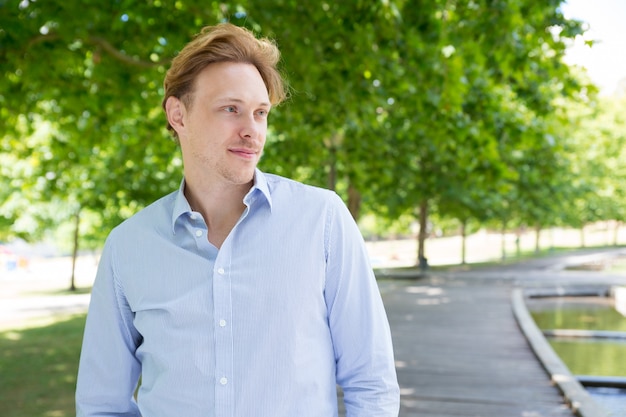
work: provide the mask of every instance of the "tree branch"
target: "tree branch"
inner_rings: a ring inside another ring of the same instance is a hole
[[[128,55],[114,47],[108,40],[98,36],[90,36],[85,40],[88,42],[96,45],[100,47],[115,59],[123,63],[142,68],[153,68],[157,66],[168,64],[169,59],[163,59],[155,62],[138,59],[138,58]],[[59,40],[61,38],[56,32],[44,35],[39,35],[31,39],[28,43],[27,47],[29,48],[36,44],[44,42],[50,42]]]
[[[165,64],[170,60],[164,59],[156,62],[148,61],[141,60],[135,57],[130,56],[121,51],[117,49],[112,45],[106,39],[96,36],[90,36],[89,39],[90,42],[96,44],[116,59],[124,63],[135,66],[143,68],[152,68],[161,65]]]

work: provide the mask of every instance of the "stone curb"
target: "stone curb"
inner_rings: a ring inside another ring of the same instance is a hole
[[[573,375],[554,351],[536,325],[526,306],[524,299],[524,291],[520,288],[513,288],[512,293],[512,309],[517,322],[535,354],[553,382],[561,392],[574,413],[579,417],[610,417],[609,413],[597,404],[589,394]]]

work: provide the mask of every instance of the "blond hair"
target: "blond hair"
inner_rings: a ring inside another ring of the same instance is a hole
[[[215,26],[207,26],[190,42],[185,46],[173,60],[170,68],[167,72],[164,81],[164,98],[162,103],[164,110],[167,99],[172,96],[181,100],[186,106],[190,106],[192,102],[195,80],[198,74],[210,64],[224,62],[246,63],[254,65],[259,72],[265,84],[272,105],[276,105],[282,102],[286,97],[286,89],[284,81],[277,67],[280,57],[280,53],[274,42],[266,38],[257,39],[250,30],[227,23],[223,23]],[[168,128],[176,137],[176,133],[168,121]]]

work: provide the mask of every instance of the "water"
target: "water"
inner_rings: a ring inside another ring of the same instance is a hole
[[[612,417],[621,417],[626,416],[626,390],[614,388],[596,387],[589,387],[587,390],[594,400],[609,412]]]
[[[608,297],[551,297],[549,298],[534,298],[527,301],[527,305],[538,327],[543,330],[551,329],[608,330],[626,332],[626,318],[615,310],[612,299]]]
[[[577,375],[611,376],[618,377],[622,377],[626,376],[626,343],[622,342],[614,342],[606,340],[588,339],[571,339],[551,338],[547,340],[557,354],[568,367],[572,374]]]
[[[611,299],[600,297],[556,297],[526,300],[528,307],[538,327],[543,330],[566,329],[571,329],[597,331],[602,330],[626,332],[626,318],[615,310]],[[564,338],[549,338],[549,342],[557,354],[574,375],[582,375],[626,377],[626,342],[622,339]],[[586,389],[594,399],[614,417],[626,416],[626,390],[622,389],[601,387],[590,387]]]

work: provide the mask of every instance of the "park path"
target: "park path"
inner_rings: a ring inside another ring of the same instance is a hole
[[[617,284],[626,285],[626,275],[610,276],[601,273],[569,272],[562,270],[565,265],[592,261],[622,250],[604,251],[591,249],[564,256],[558,256],[509,265],[478,269],[457,268],[439,272],[432,271],[418,278],[415,271],[378,270],[380,288],[383,295],[393,335],[398,375],[401,388],[401,417],[525,417],[570,416],[574,414],[530,347],[516,321],[511,308],[511,291],[517,287],[553,287]],[[0,283],[0,330],[13,327],[22,320],[84,312],[88,305],[89,293],[59,295],[58,291],[67,288],[66,268],[47,264],[28,273],[5,276]],[[87,288],[95,272],[95,262],[87,257],[81,267],[79,287]]]
[[[550,379],[533,353],[517,325],[511,309],[510,298],[511,283],[505,280],[489,279],[470,279],[434,276],[413,283],[405,282],[394,284],[394,289],[384,295],[393,336],[398,376],[401,389],[402,406],[400,416],[440,417],[449,416],[514,417],[573,416],[557,388],[551,385]]]
[[[29,263],[28,269],[20,269],[13,271],[0,270],[0,331],[47,324],[67,316],[86,312],[90,298],[89,290],[93,282],[97,265],[95,256],[84,256],[78,260],[76,272],[76,284],[79,290],[74,293],[67,291],[70,285],[71,261],[70,257],[60,258],[46,258]]]
[[[595,272],[567,272],[562,269],[563,265],[586,262],[599,256],[607,256],[607,252],[582,251],[577,254],[530,261],[526,263],[468,271],[431,272],[419,278],[412,277],[407,273],[400,279],[381,280],[380,284],[392,330],[399,382],[401,387],[401,417],[525,417],[574,416],[565,399],[533,352],[514,316],[511,303],[511,293],[514,287],[557,287],[577,285],[626,284],[626,275],[612,276]]]

